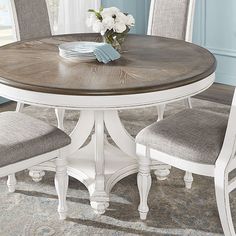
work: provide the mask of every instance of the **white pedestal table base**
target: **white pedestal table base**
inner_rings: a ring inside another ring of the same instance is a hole
[[[82,182],[88,189],[90,196],[90,202],[91,206],[97,214],[103,214],[109,205],[109,194],[113,186],[122,179],[130,175],[138,172],[138,162],[135,151],[135,143],[133,138],[128,133],[123,126],[121,122],[117,111],[81,111],[79,121],[71,134],[72,142],[69,149],[68,164],[68,175]],[[44,170],[55,171],[55,164],[52,162],[47,162],[30,170],[33,177],[34,170],[38,175]],[[155,162],[154,169],[158,169],[162,170],[169,167],[160,163]],[[105,127],[114,142],[115,142],[116,146],[109,143],[105,134]],[[92,133],[94,127],[94,133],[88,145],[83,146]],[[165,172],[168,176],[169,171]]]

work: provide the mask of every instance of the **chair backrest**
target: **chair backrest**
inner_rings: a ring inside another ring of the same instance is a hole
[[[193,21],[195,8],[195,0],[152,0],[151,3],[149,16],[148,35],[152,35],[166,37],[183,40],[190,42],[192,42],[193,25]]]
[[[236,89],[235,89],[229,117],[225,136],[224,141],[221,152],[217,160],[216,164],[218,163],[222,170],[225,168],[230,167],[230,163],[231,165],[232,161],[234,166],[236,162],[236,117]]]
[[[11,1],[12,15],[16,37],[17,40],[26,40],[31,39],[51,36],[51,30],[48,12],[46,0],[9,0]]]

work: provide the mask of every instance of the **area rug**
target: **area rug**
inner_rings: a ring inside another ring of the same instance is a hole
[[[124,235],[128,236],[139,235],[176,235],[183,236],[187,235],[200,236],[210,236],[223,235],[218,214],[214,192],[214,186],[213,179],[194,175],[194,182],[191,190],[185,190],[183,180],[184,172],[173,168],[170,175],[166,181],[157,181],[154,175],[149,198],[150,211],[146,221],[140,221],[137,209],[139,203],[139,199],[136,181],[136,175],[132,175],[124,179],[115,185],[110,195],[110,206],[104,215],[100,216],[96,215],[90,207],[88,191],[79,181],[71,178],[68,193],[68,199],[69,215],[67,220],[63,222],[58,220],[57,211],[57,198],[54,187],[54,174],[48,171],[46,175],[40,183],[34,183],[25,171],[17,174],[18,183],[17,190],[14,194],[7,193],[6,182],[6,178],[0,179],[0,236],[63,236],[92,235],[117,236]],[[139,130],[155,121],[157,117],[156,107],[151,108],[125,111],[120,111],[120,116],[122,121],[129,133],[135,136]],[[25,107],[24,112],[53,124],[57,124],[53,109],[31,107]],[[217,112],[229,113],[229,107],[224,105],[196,99],[193,99],[193,106],[202,109],[210,110]],[[79,117],[79,113],[75,111],[67,111],[65,121],[66,132],[70,133]],[[182,101],[168,105],[165,116],[171,115],[185,108]],[[233,216],[236,224],[236,192],[231,193],[231,204]]]

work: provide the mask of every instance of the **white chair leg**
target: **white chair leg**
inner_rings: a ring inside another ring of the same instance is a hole
[[[56,160],[56,168],[55,181],[55,185],[58,196],[59,203],[58,207],[58,211],[60,220],[62,220],[66,219],[67,213],[67,209],[66,198],[68,186],[68,177],[66,165],[66,159],[60,155]]]
[[[149,155],[146,157],[139,157],[139,170],[137,178],[137,182],[139,191],[140,199],[140,203],[138,209],[140,215],[140,219],[145,220],[147,216],[149,209],[147,202],[148,196],[150,190],[151,184],[150,165],[150,159]]]
[[[190,109],[192,109],[192,104],[191,97],[188,97],[188,98],[184,100],[185,104],[186,107]]]
[[[65,109],[61,109],[57,108],[56,107],[55,112],[57,118],[58,126],[59,129],[64,130],[64,121]]]
[[[164,116],[164,114],[166,106],[165,104],[162,104],[157,106],[158,117],[157,121],[163,120]]]
[[[232,218],[231,212],[229,199],[228,184],[228,176],[225,177],[223,171],[217,171],[215,175],[215,189],[217,205],[220,218],[222,227],[224,232],[224,235],[229,236],[236,236],[233,223]]]
[[[24,103],[17,102],[16,111],[17,112],[22,112],[24,107]]]
[[[188,172],[186,172],[184,178],[185,185],[186,189],[191,189],[192,187],[193,178],[192,173]]]
[[[8,176],[7,184],[8,188],[8,191],[11,193],[15,192],[16,181],[15,174],[11,174],[9,175]]]

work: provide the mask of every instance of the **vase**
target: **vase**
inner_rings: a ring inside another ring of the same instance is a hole
[[[111,31],[107,31],[103,36],[103,42],[110,44],[111,46],[119,52],[121,53],[122,51],[122,46],[127,36],[128,31],[126,31],[122,33],[117,33],[112,30]]]

